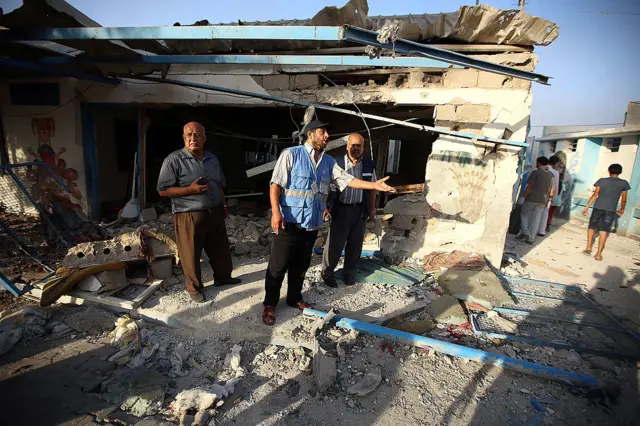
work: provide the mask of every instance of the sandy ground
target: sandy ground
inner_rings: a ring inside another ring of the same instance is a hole
[[[209,302],[199,305],[189,301],[180,284],[158,292],[144,304],[139,314],[166,322],[168,326],[144,319],[140,324],[167,354],[181,343],[195,361],[219,382],[231,377],[224,360],[234,343],[242,346],[242,366],[246,371],[232,395],[216,413],[217,424],[308,425],[374,424],[379,425],[449,425],[523,424],[539,414],[530,403],[534,396],[546,408],[541,425],[635,425],[640,415],[638,390],[639,372],[635,363],[615,360],[605,367],[596,367],[590,356],[573,354],[568,358],[555,349],[518,344],[500,346],[465,333],[457,334],[440,326],[427,334],[432,337],[485,349],[618,383],[622,391],[617,403],[607,404],[600,394],[587,395],[584,391],[559,383],[363,335],[344,348],[345,352],[337,361],[337,381],[326,392],[318,392],[313,376],[299,368],[299,346],[315,348],[309,333],[311,321],[280,302],[276,327],[270,328],[260,323],[266,258],[235,258],[236,275],[243,279],[242,285],[214,289],[210,268],[203,264]],[[115,351],[104,343],[105,330],[117,316],[97,309],[58,307],[53,316],[78,330],[72,337],[23,338],[12,351],[0,357],[0,391],[4,396],[0,405],[8,424],[87,425],[110,423],[148,425],[166,424],[159,414],[144,420],[119,411],[119,404],[104,400],[104,388],[87,385],[88,376],[95,378],[162,371],[166,406],[179,391],[213,383],[195,368],[187,366],[188,376],[171,378],[166,375],[167,360],[158,355],[144,366],[132,370],[103,361]],[[582,254],[586,229],[579,224],[564,223],[532,246],[516,242],[509,237],[505,250],[524,263],[519,270],[534,278],[582,286],[600,302],[633,325],[640,323],[638,316],[640,250],[636,241],[612,235],[601,263]],[[414,318],[425,316],[419,311],[430,302],[401,287],[366,284],[332,290],[317,284],[319,257],[314,256],[314,266],[309,270],[304,296],[320,310],[339,308],[344,316],[379,321],[407,312]],[[367,396],[350,395],[346,390],[375,368],[381,368],[382,382]],[[428,286],[417,286],[431,295]]]

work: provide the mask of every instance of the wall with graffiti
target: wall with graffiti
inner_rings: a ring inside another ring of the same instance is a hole
[[[87,209],[86,197],[83,153],[80,130],[81,128],[79,102],[73,79],[56,80],[60,85],[60,100],[58,106],[44,105],[13,105],[7,83],[0,84],[0,97],[1,115],[9,161],[14,164],[37,161],[45,163],[48,167],[40,166],[33,166],[16,171],[34,199],[44,207],[50,210],[56,205],[63,209]],[[59,182],[63,183],[69,191],[62,188]]]

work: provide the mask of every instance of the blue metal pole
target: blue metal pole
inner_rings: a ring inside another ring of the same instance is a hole
[[[72,28],[14,28],[0,31],[0,41],[22,41],[45,40],[52,41],[75,40],[214,40],[218,39],[229,40],[297,40],[320,41],[342,41],[343,28],[339,26],[257,26],[243,25],[239,26],[225,25],[211,25],[209,26],[168,26],[146,27],[94,27]]]
[[[374,46],[405,54],[417,56],[422,56],[443,61],[449,63],[477,69],[532,81],[547,85],[549,84],[549,77],[543,75],[514,68],[477,59],[458,53],[402,39],[397,39],[393,44],[389,43],[382,43],[377,40],[378,34],[377,32],[350,26],[345,26],[343,40],[365,45]]]
[[[603,385],[598,379],[559,369],[545,366],[477,349],[467,347],[401,331],[347,318],[336,318],[338,327],[374,335],[380,337],[402,342],[449,355],[472,360],[499,367],[509,368],[521,373],[526,373],[576,386],[599,387]],[[314,317],[324,317],[326,313],[312,309],[305,309],[303,315]]]
[[[88,56],[72,57],[48,57],[40,59],[36,62],[43,65],[96,64],[107,63],[146,64],[164,65],[169,64],[256,64],[279,65],[315,65],[338,66],[364,66],[387,67],[438,68],[451,68],[452,66],[445,62],[423,57],[391,57],[371,58],[367,56],[321,55],[153,55],[145,56],[127,56],[93,57]],[[452,68],[461,68],[456,65]]]
[[[62,76],[108,84],[116,85],[120,83],[120,80],[113,78],[103,77],[99,75],[86,74],[65,69],[48,67],[37,63],[7,58],[0,57],[0,64],[8,67],[25,69],[45,74]],[[4,31],[0,31],[1,34]]]
[[[295,101],[290,99],[236,89],[177,80],[144,76],[126,77],[135,80],[139,80],[178,85],[178,86],[191,87],[245,96],[292,105],[298,105],[306,107],[313,106],[317,109],[321,109],[360,117],[417,129],[423,131],[433,132],[481,142],[486,142],[521,147],[525,147],[529,145],[525,142],[513,141],[447,130],[410,122],[388,118],[371,114],[357,112],[346,109],[302,101]]]

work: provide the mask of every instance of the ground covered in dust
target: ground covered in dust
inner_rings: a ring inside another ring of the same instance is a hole
[[[8,424],[71,425],[115,424],[148,425],[179,424],[173,400],[184,390],[213,393],[233,389],[211,413],[216,424],[307,425],[373,424],[382,425],[468,424],[633,425],[640,414],[637,364],[559,349],[478,338],[468,327],[435,324],[422,331],[426,336],[571,371],[619,385],[621,392],[616,403],[601,392],[591,392],[559,383],[363,334],[358,335],[328,324],[320,332],[321,341],[313,335],[317,323],[280,303],[276,327],[265,327],[261,321],[263,282],[267,257],[235,257],[236,275],[244,280],[239,286],[213,288],[211,270],[203,261],[208,303],[195,305],[185,294],[181,283],[155,293],[139,310],[134,324],[138,353],[121,355],[121,343],[111,346],[115,321],[123,315],[94,307],[56,306],[46,320],[28,312],[14,320],[30,325],[14,348],[0,357],[0,391],[4,396],[0,404]],[[612,235],[602,263],[581,254],[583,227],[568,222],[531,246],[507,240],[507,253],[518,262],[506,263],[503,272],[579,285],[633,326],[639,321],[637,300],[639,294],[637,242]],[[315,256],[305,284],[305,298],[324,312],[336,307],[344,317],[386,323],[396,317],[428,323],[431,318],[424,310],[441,292],[430,275],[411,288],[367,283],[332,290],[319,283],[319,256]],[[334,353],[318,349],[318,342],[340,343]],[[193,409],[184,413],[183,421],[188,423],[197,412]],[[354,391],[366,381],[371,386],[364,394]],[[534,408],[533,399],[544,409],[543,414]],[[239,358],[232,356],[234,345]],[[6,327],[11,317],[1,321]]]

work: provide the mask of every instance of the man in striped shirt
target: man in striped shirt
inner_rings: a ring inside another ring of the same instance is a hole
[[[333,275],[343,250],[345,251],[344,271],[344,281],[347,286],[355,284],[354,276],[356,267],[361,255],[367,218],[373,220],[376,208],[375,203],[376,191],[357,189],[348,187],[341,191],[336,188],[332,190],[325,215],[331,217],[330,231],[325,246],[323,256],[323,271],[322,276],[326,285],[335,289],[338,285]],[[353,134],[348,137],[347,152],[344,156],[336,158],[336,163],[354,178],[372,182],[376,182],[375,165],[371,160],[362,158],[364,151],[364,138],[358,134]]]

